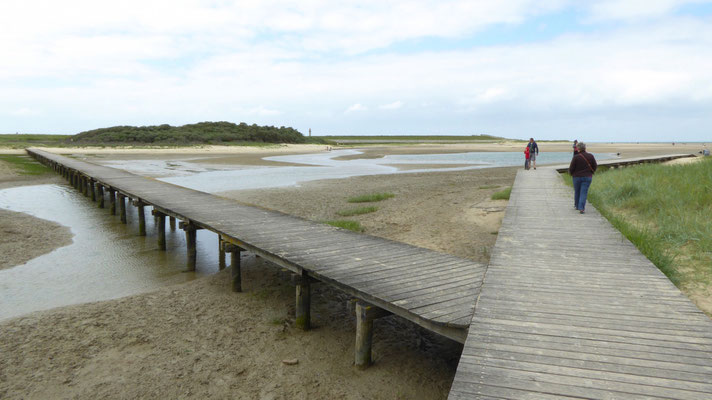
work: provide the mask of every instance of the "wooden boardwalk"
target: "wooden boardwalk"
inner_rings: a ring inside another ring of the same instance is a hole
[[[695,306],[648,260],[589,204],[583,216],[573,209],[573,190],[563,183],[554,168],[518,172],[476,308],[449,399],[503,398],[520,399],[587,398],[594,399],[647,399],[651,398],[712,399],[712,321]]]
[[[298,301],[304,301],[305,311],[297,304],[297,313],[306,314],[308,328],[309,307],[308,282],[312,279],[333,285],[365,303],[357,305],[357,317],[367,331],[362,341],[370,358],[370,324],[373,318],[389,313],[398,315],[430,330],[460,342],[464,342],[486,267],[476,262],[397,242],[344,230],[275,212],[242,205],[234,201],[206,193],[135,175],[124,171],[84,162],[31,148],[29,154],[51,167],[94,196],[104,197],[99,191],[109,192],[109,201],[120,201],[123,210],[124,196],[140,207],[139,218],[143,222],[143,206],[152,206],[163,222],[166,216],[182,219],[190,249],[191,234],[193,243],[195,229],[207,229],[217,233],[238,257],[232,261],[239,263],[239,251],[245,249],[295,273],[298,278]],[[233,273],[240,268],[233,264]],[[112,200],[115,192],[119,200]]]
[[[628,158],[618,158],[598,161],[598,166],[606,166],[612,168],[616,168],[647,163],[657,163],[682,158],[686,158],[697,157],[693,154],[670,154],[666,155],[659,155],[642,157]],[[555,169],[559,172],[567,172],[570,164],[561,164],[559,165],[547,166]]]

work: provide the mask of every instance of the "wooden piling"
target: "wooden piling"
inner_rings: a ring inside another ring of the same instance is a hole
[[[233,292],[242,292],[241,279],[241,252],[243,249],[236,245],[223,240],[220,237],[220,252],[223,264],[224,262],[225,253],[231,253],[231,266],[232,288]],[[222,265],[220,269],[225,268]]]
[[[189,223],[181,222],[181,227],[185,232],[186,237],[187,253],[187,271],[195,271],[196,268],[197,250],[196,244],[197,240],[197,232],[195,224]]]
[[[223,242],[224,244],[222,237],[218,237],[219,258],[219,270],[222,270],[226,268],[226,256],[225,251],[223,247]]]
[[[108,189],[109,195],[109,204],[111,215],[116,215],[116,201],[115,190],[111,188]]]
[[[137,200],[134,203],[138,210],[139,233],[140,236],[146,236],[145,212],[144,208],[145,204]]]
[[[176,228],[176,218],[172,216],[171,216],[169,220],[170,220],[170,228],[171,230],[175,230]]]
[[[98,207],[100,208],[104,208],[105,206],[105,201],[104,190],[103,185],[98,184],[97,187],[98,203]]]
[[[241,279],[241,253],[239,250],[231,251],[231,266],[232,288],[232,292],[242,292]]]
[[[357,321],[356,332],[355,355],[355,364],[359,369],[367,368],[372,362],[372,349],[373,327],[373,320],[391,314],[382,309],[360,301],[355,301],[355,310]]]
[[[94,180],[90,180],[90,188],[89,188],[92,202],[93,201],[96,201],[96,197],[95,182]]]
[[[157,227],[158,237],[157,242],[158,240],[158,246],[160,250],[166,250],[166,244],[165,225],[166,215],[160,212],[153,210],[152,212],[157,223],[156,225]]]
[[[304,272],[300,275],[295,275],[296,287],[296,305],[295,326],[303,330],[309,330],[311,326],[310,321],[310,279]]]
[[[119,210],[120,218],[121,222],[125,224],[127,223],[126,206],[125,196],[123,194],[117,193],[117,199],[119,203]]]

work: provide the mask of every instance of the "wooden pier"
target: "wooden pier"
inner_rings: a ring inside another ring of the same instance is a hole
[[[647,259],[589,204],[584,215],[574,209],[572,189],[564,184],[554,168],[518,172],[492,255],[450,394],[449,399],[549,399],[572,398],[601,399],[712,399],[712,322]]]
[[[603,166],[615,169],[628,166],[651,163],[658,163],[683,158],[692,158],[697,157],[693,154],[671,154],[667,155],[661,155],[641,157],[631,158],[620,158],[597,161],[598,166]],[[562,164],[549,167],[556,169],[558,172],[563,173],[568,172],[569,164]]]
[[[208,229],[220,236],[220,268],[225,266],[225,253],[231,253],[233,290],[241,292],[240,252],[247,250],[294,273],[296,288],[296,325],[304,329],[310,326],[310,285],[314,282],[323,282],[334,286],[354,297],[357,322],[355,364],[362,368],[370,364],[373,320],[386,315],[395,314],[427,329],[462,343],[465,339],[485,271],[484,265],[468,260],[385,239],[359,234],[276,212],[243,205],[229,199],[139,176],[120,170],[76,160],[36,149],[27,149],[28,153],[63,176],[75,187],[102,207],[109,207],[112,214],[118,214],[124,224],[127,203],[138,208],[140,235],[146,235],[144,207],[152,207],[152,213],[158,222],[158,248],[165,250],[165,218],[169,218],[173,227],[177,218],[186,235],[188,262],[187,269],[194,269],[196,260],[196,229]]]

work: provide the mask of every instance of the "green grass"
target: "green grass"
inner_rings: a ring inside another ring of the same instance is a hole
[[[376,202],[391,198],[395,196],[394,194],[390,193],[373,193],[371,194],[363,195],[350,198],[347,201],[350,203]]]
[[[16,149],[21,149],[35,146],[50,147],[59,147],[66,146],[65,140],[71,136],[69,135],[58,135],[36,134],[0,134],[0,147]]]
[[[332,220],[323,222],[327,224],[336,227],[350,230],[356,232],[361,232],[364,230],[358,221],[346,220]]]
[[[365,206],[363,207],[359,207],[357,208],[338,211],[337,214],[340,216],[346,217],[350,216],[361,215],[374,212],[378,210],[378,207],[374,206]]]
[[[712,286],[712,202],[712,158],[697,163],[678,165],[647,164],[620,169],[613,169],[595,175],[589,194],[590,202],[678,287],[685,288],[704,286],[708,289]]]
[[[509,187],[501,191],[495,192],[491,197],[492,200],[509,200],[512,188],[513,187]]]
[[[21,155],[0,155],[0,161],[7,163],[17,172],[22,175],[40,175],[52,172],[49,168],[41,164],[29,156]]]

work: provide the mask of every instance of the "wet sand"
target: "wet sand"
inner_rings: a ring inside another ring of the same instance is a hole
[[[286,273],[248,255],[244,261],[243,293],[232,293],[229,288],[229,269],[215,275],[142,295],[33,313],[0,323],[0,399],[163,397],[167,398],[258,398],[429,399],[446,398],[462,346],[394,317],[383,318],[375,323],[374,348],[375,366],[362,372],[353,367],[354,318],[345,308],[346,295],[323,284],[315,285],[313,300],[314,331],[302,332],[293,328],[294,292]],[[488,200],[492,193],[512,184],[516,167],[452,172],[440,172],[361,177],[308,183],[302,187],[222,193],[238,200],[316,220],[335,219],[337,211],[357,206],[346,202],[349,196],[382,191],[394,193],[396,197],[376,204],[380,210],[357,217],[368,233],[486,262],[507,202]],[[426,145],[408,149],[404,146],[366,148],[366,157],[419,152],[503,151],[503,146]],[[623,152],[622,156],[678,153],[683,147],[620,145],[598,149],[590,144],[590,151]],[[239,148],[224,150],[229,163],[234,156],[246,163],[257,163],[269,150],[239,152]],[[168,158],[213,156],[217,150],[178,149],[158,152]],[[134,158],[132,151],[101,152],[89,148],[84,154]],[[548,143],[540,143],[542,151],[567,151],[571,144],[565,143],[557,150]],[[23,180],[1,174],[0,187],[10,178],[14,186]],[[157,151],[143,149],[138,153],[157,159]],[[298,359],[298,365],[285,365],[284,359]],[[510,144],[513,151],[525,144]]]

